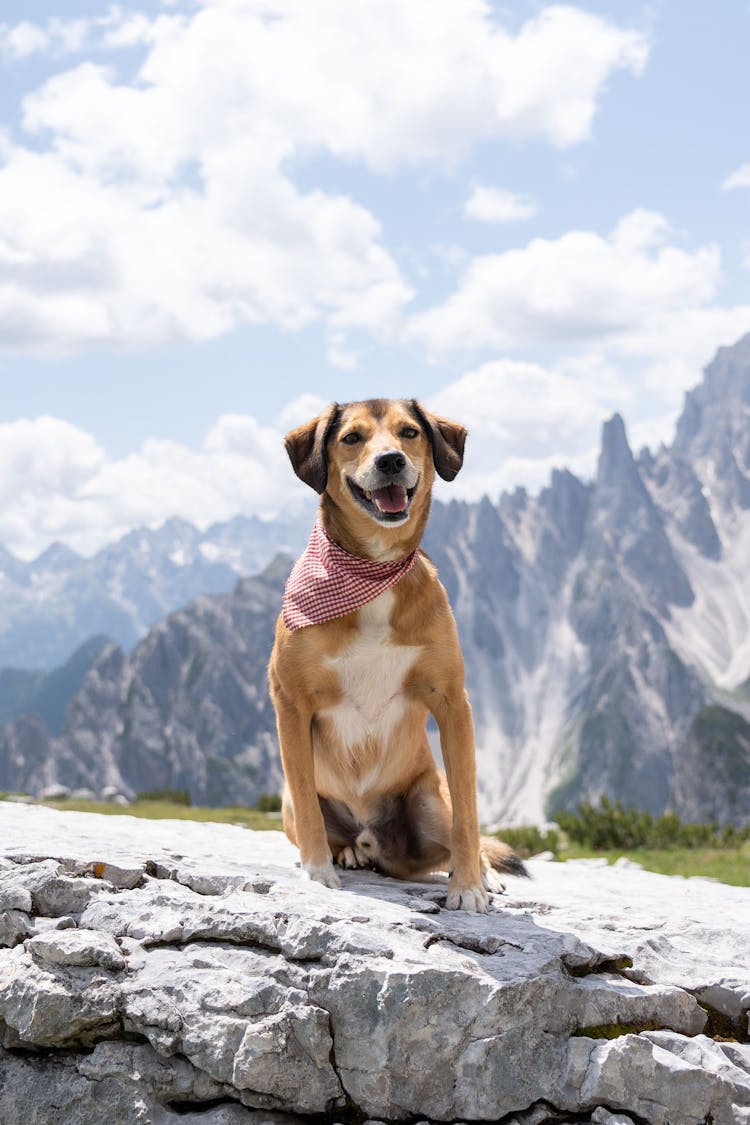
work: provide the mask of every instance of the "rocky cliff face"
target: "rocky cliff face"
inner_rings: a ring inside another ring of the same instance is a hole
[[[673,445],[633,457],[621,417],[604,425],[597,477],[588,485],[559,470],[537,498],[520,489],[498,502],[434,504],[424,546],[437,564],[457,615],[476,725],[482,817],[489,819],[537,821],[561,808],[606,795],[657,813],[669,807],[689,818],[744,822],[750,818],[750,794],[742,779],[750,775],[750,750],[746,730],[750,708],[750,335],[733,348],[722,349],[686,402]],[[160,622],[128,658],[114,649],[102,654],[69,711],[65,732],[43,755],[38,727],[0,730],[0,773],[9,788],[41,788],[40,777],[73,785],[119,785],[129,792],[158,787],[189,787],[195,800],[228,802],[277,788],[280,780],[264,675],[284,574],[283,563],[263,579],[242,582],[231,596],[202,598]],[[28,742],[35,769],[25,766],[20,748]]]
[[[488,917],[444,911],[445,882],[400,883],[365,872],[344,873],[344,890],[334,892],[308,881],[294,867],[295,850],[278,833],[252,833],[228,826],[96,817],[0,803],[0,1082],[0,1120],[6,1125],[54,1121],[63,1105],[66,1125],[93,1125],[105,1120],[156,1125],[181,1122],[294,1125],[302,1120],[491,1121],[509,1125],[548,1125],[573,1120],[594,1125],[729,1125],[750,1120],[750,1046],[748,1042],[750,891],[699,880],[670,879],[626,867],[532,862],[534,881],[495,897]]]

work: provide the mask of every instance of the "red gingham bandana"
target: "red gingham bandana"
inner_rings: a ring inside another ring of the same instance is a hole
[[[416,550],[402,559],[391,561],[375,561],[350,554],[329,537],[318,519],[313,528],[307,547],[295,564],[286,585],[283,601],[283,621],[290,631],[321,623],[350,614],[378,596],[401,579],[414,565],[417,555]]]

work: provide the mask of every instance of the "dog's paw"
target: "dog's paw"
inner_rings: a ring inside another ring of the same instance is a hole
[[[495,894],[503,894],[505,891],[505,884],[498,874],[494,869],[488,867],[482,870],[482,882],[486,891]]]
[[[322,885],[331,889],[341,889],[341,881],[339,876],[334,869],[333,864],[329,861],[328,863],[320,865],[306,864],[302,865],[306,873],[311,880],[322,884]]]
[[[355,847],[348,846],[340,850],[335,861],[338,866],[348,869],[355,869],[368,867],[370,864],[370,859]]]
[[[453,887],[450,882],[445,905],[448,910],[461,910],[474,913],[487,913],[489,906],[489,898],[487,890],[482,885],[458,887]]]

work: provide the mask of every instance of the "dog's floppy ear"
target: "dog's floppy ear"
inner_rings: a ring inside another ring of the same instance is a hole
[[[411,400],[410,407],[416,417],[423,426],[432,446],[433,459],[437,473],[443,480],[452,481],[461,469],[463,463],[464,447],[467,434],[466,428],[459,424],[426,411],[416,400]]]
[[[320,494],[324,493],[327,483],[326,445],[331,432],[338,419],[340,408],[335,402],[321,415],[289,432],[283,440],[293,468],[298,477]]]

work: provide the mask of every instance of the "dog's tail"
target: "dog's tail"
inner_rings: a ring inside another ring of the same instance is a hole
[[[519,856],[504,842],[494,837],[482,836],[480,840],[481,850],[492,868],[497,871],[517,876],[530,878],[530,874]]]

